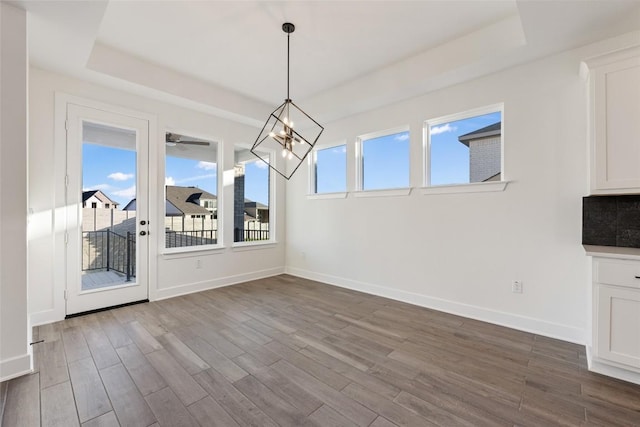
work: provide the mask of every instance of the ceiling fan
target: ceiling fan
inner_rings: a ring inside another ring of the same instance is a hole
[[[201,140],[193,139],[185,139],[188,137],[174,133],[167,132],[165,142],[167,146],[188,145],[205,146],[209,146],[211,142]]]

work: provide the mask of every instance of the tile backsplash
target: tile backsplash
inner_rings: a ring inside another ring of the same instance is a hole
[[[583,217],[582,244],[640,248],[640,195],[625,195],[623,196],[589,196],[583,198]]]

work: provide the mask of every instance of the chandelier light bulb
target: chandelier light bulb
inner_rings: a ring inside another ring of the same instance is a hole
[[[291,151],[290,150],[288,154],[288,158],[290,161],[293,157],[293,152]]]
[[[285,158],[287,155],[287,150],[285,147],[282,151],[282,153],[281,153],[283,158]]]
[[[272,138],[276,137],[275,136],[275,134],[273,131],[269,133],[269,136]]]

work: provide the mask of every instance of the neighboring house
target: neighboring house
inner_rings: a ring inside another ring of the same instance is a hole
[[[112,209],[117,209],[119,204],[111,199],[107,196],[100,190],[91,190],[89,191],[83,191],[82,200],[82,207],[85,208]]]
[[[210,193],[197,187],[170,186],[166,186],[166,216],[178,216],[185,215],[194,218],[210,216],[213,218],[217,218],[217,196]]]
[[[217,217],[217,197],[210,193],[197,187],[170,186],[166,186],[166,200],[165,208],[166,216],[181,216],[195,218],[208,218],[213,219]],[[136,210],[136,199],[132,199],[122,210]]]
[[[476,182],[497,181],[501,181],[501,122],[498,122],[472,132],[459,136],[458,140],[469,148],[470,176],[469,182]]]
[[[269,210],[268,206],[258,202],[244,198],[244,209],[245,221],[257,221],[263,223],[269,223]]]

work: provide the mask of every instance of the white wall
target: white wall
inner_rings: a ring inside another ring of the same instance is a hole
[[[380,109],[326,124],[322,140],[326,144],[347,139],[349,189],[354,189],[355,173],[354,141],[358,135],[410,124],[411,136],[411,178],[413,188],[422,186],[422,127],[425,120],[504,101],[504,178],[510,182],[504,192],[426,195],[418,187],[409,196],[368,198],[318,199],[307,198],[308,172],[301,169],[287,187],[287,271],[294,274],[467,316],[581,343],[586,343],[588,275],[588,262],[581,244],[581,197],[588,194],[587,84],[579,75],[579,61],[604,49],[611,49],[620,41],[607,41],[513,68]],[[524,282],[524,294],[511,293],[511,283],[516,279]]]
[[[64,318],[65,263],[64,226],[62,211],[64,207],[64,168],[60,166],[64,161],[64,131],[59,138],[61,126],[60,112],[55,112],[55,97],[57,92],[117,106],[155,116],[157,120],[155,133],[162,140],[150,142],[156,145],[154,158],[161,160],[150,167],[152,174],[151,181],[156,183],[156,194],[162,194],[164,181],[162,151],[165,128],[195,136],[220,141],[224,159],[218,159],[224,170],[224,185],[221,203],[224,226],[225,249],[166,255],[162,254],[162,240],[164,199],[155,196],[149,223],[155,225],[150,234],[151,255],[157,266],[150,273],[150,299],[158,299],[284,272],[284,244],[236,248],[230,248],[233,241],[233,144],[252,144],[260,130],[212,116],[106,88],[32,67],[30,71],[30,140],[29,163],[38,166],[31,169],[29,179],[29,206],[33,212],[30,221],[32,228],[29,245],[30,270],[29,310],[34,325]],[[277,181],[275,210],[284,204],[284,185],[281,179]],[[284,220],[276,215],[276,239],[281,243],[284,239]],[[198,259],[202,265],[202,269],[195,269]]]
[[[4,3],[0,3],[0,237],[0,381],[29,372],[31,365],[30,349],[29,342],[31,337],[27,313],[27,150],[27,82],[28,64],[27,53],[26,12]]]

